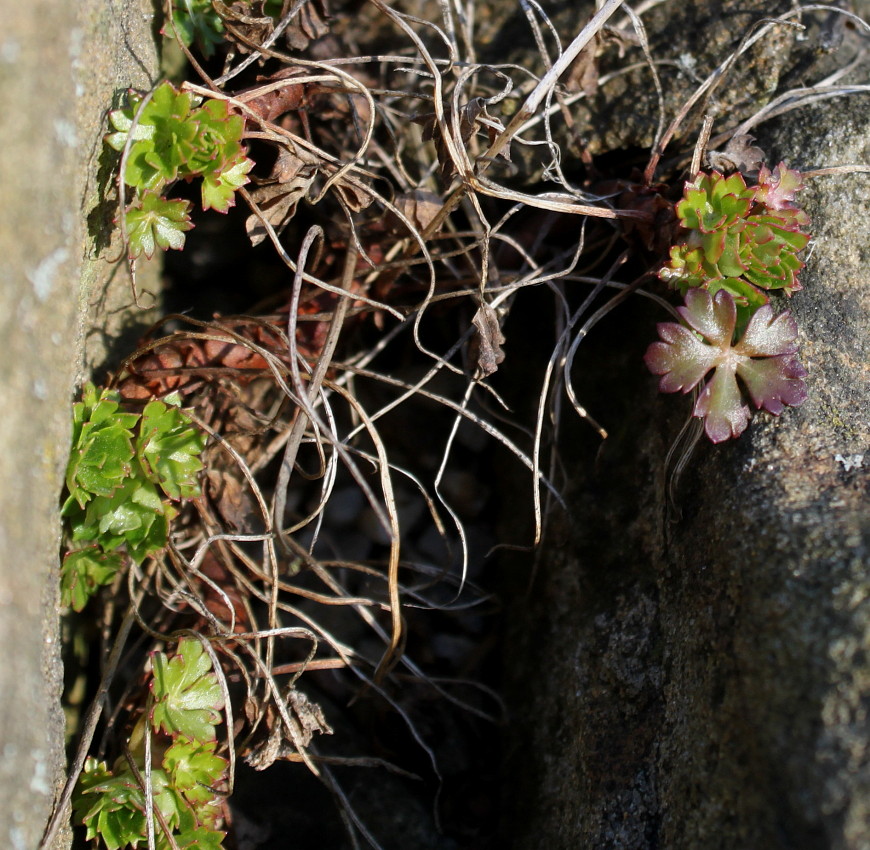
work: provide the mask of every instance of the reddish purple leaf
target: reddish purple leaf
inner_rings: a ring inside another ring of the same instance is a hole
[[[749,408],[746,404],[737,379],[742,382],[756,407],[778,415],[786,405],[797,406],[805,401],[807,394],[803,378],[808,374],[797,358],[797,326],[788,311],[775,317],[769,304],[759,308],[751,318],[740,342],[732,344],[737,313],[733,296],[722,288],[712,298],[706,290],[692,289],[686,294],[685,305],[677,309],[688,327],[674,323],[660,323],[658,329],[661,341],[651,344],[644,359],[651,372],[660,376],[659,388],[663,392],[688,392],[698,385],[713,368],[713,376],[701,389],[692,414],[705,419],[705,430],[710,440],[718,443],[741,434],[749,422]]]

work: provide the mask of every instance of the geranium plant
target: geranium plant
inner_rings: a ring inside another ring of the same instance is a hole
[[[137,563],[166,546],[169,523],[178,513],[173,502],[200,497],[198,475],[203,466],[200,457],[206,437],[180,408],[180,397],[176,393],[148,403],[141,414],[122,411],[119,393],[87,384],[73,411],[73,442],[66,475],[67,496],[62,509],[70,551],[65,554],[61,575],[62,601],[79,612],[102,585],[108,584],[129,559]]]
[[[241,142],[244,126],[244,119],[231,111],[226,101],[214,99],[202,100],[186,92],[181,92],[168,82],[163,82],[147,102],[138,93],[131,93],[127,107],[110,112],[109,119],[114,131],[106,136],[106,144],[120,152],[126,151],[126,164],[122,179],[135,193],[123,214],[130,257],[152,256],[156,249],[182,249],[186,231],[192,228],[189,202],[165,197],[169,189],[176,181],[200,178],[202,208],[226,212],[235,202],[235,190],[249,182],[248,173],[253,165]]]
[[[225,700],[209,657],[197,639],[182,638],[172,659],[161,652],[152,652],[151,711],[141,715],[129,737],[126,756],[118,759],[112,768],[94,758],[87,759],[73,803],[75,819],[86,827],[88,840],[99,836],[108,850],[147,845],[149,832],[146,819],[149,806],[144,781],[146,758],[145,735],[152,735],[150,778],[151,805],[157,822],[153,824],[156,848],[208,848],[220,850],[224,835],[220,828],[222,796],[214,789],[226,776],[228,762],[219,754],[215,727]]]
[[[748,186],[742,174],[702,173],[686,185],[682,199],[675,205],[682,233],[659,277],[684,294],[685,305],[677,309],[684,324],[668,322],[657,326],[661,340],[651,345],[644,359],[649,369],[660,377],[661,392],[692,391],[714,369],[713,377],[703,385],[692,414],[705,420],[705,432],[714,443],[742,434],[749,422],[749,408],[744,402],[744,389],[756,406],[778,415],[786,405],[796,406],[806,399],[805,370],[797,358],[797,325],[788,312],[775,317],[770,303],[770,292],[777,289],[789,296],[801,288],[797,275],[803,265],[797,256],[811,238],[804,230],[810,221],[794,200],[802,184],[800,174],[781,163],[772,171],[762,166],[756,186]]]
[[[740,340],[733,344],[737,313],[735,298],[723,288],[713,296],[701,289],[692,289],[686,294],[685,305],[677,309],[686,324],[662,323],[657,327],[662,341],[653,343],[645,354],[645,361],[651,372],[662,376],[659,384],[661,392],[692,391],[714,369],[712,378],[703,385],[693,411],[694,415],[705,419],[705,430],[710,440],[717,443],[737,436],[745,430],[749,420],[749,411],[737,382],[739,377],[756,407],[778,415],[786,405],[799,405],[807,398],[803,379],[807,372],[797,359],[797,324],[787,311],[775,317],[769,304],[759,308],[752,316]]]

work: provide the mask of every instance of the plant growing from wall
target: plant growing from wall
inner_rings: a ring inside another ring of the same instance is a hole
[[[159,651],[151,653],[151,679],[146,710],[141,714],[128,739],[124,753],[110,769],[106,763],[91,757],[86,761],[73,802],[75,821],[86,826],[88,840],[99,837],[109,850],[148,845],[149,831],[154,835],[156,848],[221,848],[224,833],[218,829],[222,798],[215,788],[226,778],[227,760],[217,754],[218,745],[215,728],[223,705],[223,696],[210,659],[198,639],[183,638],[171,658]],[[147,816],[149,809],[154,813],[150,827]]]
[[[187,92],[179,92],[170,82],[163,82],[149,99],[131,91],[127,106],[110,112],[109,119],[114,131],[106,137],[106,143],[127,157],[121,179],[135,192],[131,202],[124,211],[123,219],[130,257],[152,256],[157,248],[182,249],[186,232],[192,228],[189,202],[166,197],[172,185],[179,180],[201,179],[201,202],[203,208],[226,212],[235,202],[235,191],[249,181],[247,174],[253,166],[241,143],[244,121],[224,100],[199,98]]]
[[[180,398],[176,393],[148,403],[141,414],[122,411],[119,393],[86,384],[80,401],[74,405],[72,447],[65,480],[69,494],[62,509],[69,546],[61,569],[62,602],[79,612],[102,585],[109,584],[128,559],[138,563],[166,546],[170,520],[177,516],[176,502],[200,496],[197,476],[202,467],[200,457],[206,439],[180,407]]]
[[[769,302],[771,290],[790,295],[801,288],[796,275],[804,264],[796,256],[809,242],[808,217],[794,202],[802,183],[800,174],[781,163],[772,171],[762,166],[756,186],[748,186],[742,174],[701,173],[688,184],[675,210],[681,226],[681,240],[671,248],[669,261],[660,271],[658,276],[683,294],[686,302],[678,311],[685,324],[661,323],[658,328],[661,341],[652,344],[644,358],[649,370],[662,377],[658,386],[662,392],[690,391],[701,387],[692,415],[703,418],[707,435],[714,443],[738,436],[748,425],[749,411],[738,383],[738,378],[756,407],[778,415],[786,405],[795,406],[806,400],[805,370],[797,358],[797,325],[787,311],[775,318]],[[709,382],[701,384],[712,368],[715,372]]]

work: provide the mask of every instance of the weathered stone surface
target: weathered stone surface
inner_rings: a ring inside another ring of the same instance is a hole
[[[634,364],[602,343],[584,367],[603,376],[598,390],[618,428],[595,462],[592,449],[566,448],[578,471],[570,514],[546,552],[531,592],[511,613],[512,708],[517,740],[506,770],[515,783],[510,799],[512,848],[655,848],[844,848],[870,848],[870,522],[867,481],[870,451],[870,292],[866,270],[870,256],[870,176],[852,174],[811,178],[802,199],[813,220],[814,246],[792,307],[801,327],[811,399],[777,419],[760,415],[738,443],[698,449],[679,488],[680,522],[671,522],[665,512],[663,472],[666,451],[680,424],[664,408],[678,403],[672,398],[653,399]],[[787,115],[758,135],[775,163],[782,158],[801,169],[870,161],[870,100],[861,96],[834,100]]]
[[[73,4],[36,0],[6,8],[0,44],[0,135],[3,139],[3,178],[0,185],[2,280],[0,315],[3,355],[0,365],[0,392],[4,406],[0,427],[0,629],[7,652],[0,668],[0,831],[3,847],[26,850],[38,845],[63,773],[63,718],[60,706],[62,675],[59,658],[57,589],[59,536],[58,501],[68,452],[70,403],[76,378],[85,369],[84,342],[99,325],[102,338],[114,291],[129,301],[129,286],[104,259],[93,260],[93,239],[98,230],[105,239],[105,222],[87,222],[94,205],[105,110],[123,87],[148,84],[157,66],[152,34],[153,10],[148,2],[112,4],[97,0]],[[105,356],[94,346],[88,359],[91,364]]]
[[[792,26],[800,19],[789,0],[685,0],[652,4],[642,15],[643,30],[661,87],[658,92],[636,28],[621,10],[612,16],[592,55],[583,53],[579,62],[586,63],[588,92],[578,63],[564,77],[549,116],[550,136],[539,123],[521,133],[522,138],[536,145],[512,144],[515,179],[525,183],[539,183],[545,167],[549,172],[553,154],[543,142],[550,137],[561,149],[560,167],[570,174],[573,161],[585,154],[596,155],[622,149],[650,148],[678,115],[708,77],[767,24],[764,34],[738,56],[693,105],[675,134],[670,153],[695,142],[695,130],[704,114],[734,125],[749,117],[777,93],[794,86],[802,86],[849,62],[859,48],[847,32],[845,18],[832,14],[803,16],[804,30]],[[509,1],[479,5],[475,22],[482,45],[478,52],[479,61],[502,66],[514,82],[515,91],[498,107],[511,114],[585,25],[599,4],[559,0],[541,3],[540,11]],[[771,19],[783,15],[787,20],[770,27]],[[539,45],[530,18],[538,29]],[[559,34],[558,46],[550,28]]]

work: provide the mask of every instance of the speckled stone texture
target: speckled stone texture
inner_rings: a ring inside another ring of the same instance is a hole
[[[0,629],[5,651],[0,677],[0,842],[8,850],[31,850],[38,845],[63,775],[63,715],[60,708],[62,673],[59,657],[58,564],[59,533],[58,502],[68,453],[70,404],[75,385],[88,366],[101,360],[115,332],[107,319],[129,300],[129,285],[107,260],[107,249],[97,256],[97,243],[106,241],[111,216],[94,215],[100,190],[98,177],[105,111],[128,85],[148,86],[156,71],[152,5],[147,2],[110,3],[105,0],[68,3],[34,0],[7,6],[0,40],[0,136],[3,140],[0,245],[0,317],[3,354],[0,364],[0,396],[3,400],[0,433]],[[61,834],[54,846],[66,846],[70,836]]]
[[[678,488],[679,522],[666,514],[663,472],[666,452],[680,425],[676,397],[659,397],[637,362],[659,316],[649,316],[645,342],[632,342],[647,308],[633,307],[591,339],[582,370],[593,375],[582,398],[614,433],[599,450],[578,427],[564,453],[576,470],[569,517],[560,518],[528,595],[519,596],[510,613],[511,747],[506,764],[508,827],[511,848],[666,850],[860,850],[870,847],[870,399],[870,174],[813,177],[801,199],[813,221],[813,247],[791,306],[800,324],[810,399],[778,419],[759,415],[739,442],[697,450]],[[782,159],[803,170],[870,161],[870,98],[859,94],[796,111],[758,129],[759,141],[774,163]],[[627,341],[628,351],[614,353],[616,337]]]

